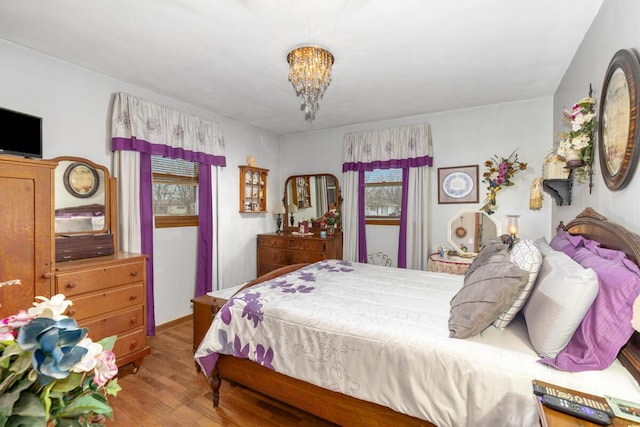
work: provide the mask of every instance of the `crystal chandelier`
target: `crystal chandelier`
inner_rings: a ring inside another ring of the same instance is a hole
[[[331,81],[331,67],[334,62],[334,56],[328,51],[319,47],[309,46],[294,49],[288,53],[287,58],[290,67],[288,77],[294,88],[301,104],[301,110],[304,111],[306,120],[311,121],[315,120],[315,114],[319,108],[319,102]]]

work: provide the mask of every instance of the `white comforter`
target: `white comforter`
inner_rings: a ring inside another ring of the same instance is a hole
[[[539,426],[531,384],[533,378],[600,395],[609,394],[628,400],[640,401],[640,390],[636,382],[617,361],[605,371],[592,371],[575,374],[558,371],[536,362],[538,357],[530,346],[524,324],[518,320],[503,331],[490,327],[479,335],[465,340],[448,338],[449,301],[462,285],[462,276],[383,267],[332,260],[317,263],[295,272],[250,288],[230,300],[217,316],[195,356],[204,367],[210,367],[220,353],[248,358],[284,374],[361,399],[378,403],[441,426]]]

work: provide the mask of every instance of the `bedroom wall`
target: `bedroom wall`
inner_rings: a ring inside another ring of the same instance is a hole
[[[279,196],[281,186],[278,182],[279,170],[279,138],[272,134],[193,107],[178,101],[72,65],[0,40],[0,55],[2,62],[0,69],[0,106],[43,117],[43,141],[45,158],[67,155],[83,157],[111,168],[111,157],[108,109],[111,93],[122,91],[192,114],[213,120],[221,126],[226,144],[227,167],[220,171],[219,209],[220,215],[220,287],[228,287],[255,278],[255,234],[274,231],[275,224],[270,214],[238,214],[238,165],[245,164],[247,155],[255,156],[259,166],[270,169],[270,179],[268,183],[268,205],[271,210]],[[196,227],[157,229],[154,235],[156,322],[161,324],[190,314],[195,279]]]
[[[516,185],[502,190],[498,196],[499,210],[493,215],[506,230],[506,214],[520,214],[521,236],[534,238],[544,235],[549,237],[551,208],[551,198],[545,194],[542,210],[529,211],[530,184],[534,178],[542,175],[542,164],[544,156],[552,146],[552,120],[550,114],[552,97],[523,101],[374,122],[311,133],[291,135],[282,138],[281,188],[286,177],[297,174],[326,172],[336,175],[342,186],[343,178],[341,170],[344,133],[424,122],[430,122],[432,129],[434,160],[431,176],[432,204],[430,232],[430,247],[432,251],[446,243],[446,228],[448,221],[462,208],[479,209],[483,204],[437,204],[437,168],[464,165],[479,164],[480,181],[484,169],[482,162],[494,155],[505,157],[517,148],[520,160],[530,163],[528,169],[517,174],[515,179]],[[397,251],[398,227],[384,226],[369,226],[367,233],[368,252],[381,251],[387,253],[396,263]],[[484,198],[485,183],[480,182],[480,203]]]
[[[592,24],[553,97],[553,106],[554,136],[567,130],[562,120],[562,110],[564,106],[570,107],[577,101],[588,94],[589,82],[593,86],[597,109],[602,96],[601,91],[605,74],[612,57],[619,49],[632,48],[640,51],[640,28],[637,23],[637,19],[640,14],[640,3],[635,0],[606,0]],[[599,152],[594,159],[595,171],[592,194],[589,194],[587,185],[574,186],[572,206],[554,207],[552,213],[553,225],[560,220],[568,221],[589,205],[610,219],[623,225],[638,233],[640,232],[640,217],[637,213],[640,190],[640,174],[637,170],[628,186],[618,191],[610,191],[603,181],[599,165]]]

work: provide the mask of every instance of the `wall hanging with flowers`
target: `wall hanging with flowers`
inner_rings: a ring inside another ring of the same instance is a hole
[[[51,298],[35,297],[41,301],[27,311],[21,311],[0,321],[0,426],[103,426],[107,417],[112,418],[113,414],[106,395],[116,395],[120,388],[115,377],[118,371],[114,354],[111,350],[115,342],[116,336],[96,342],[87,337],[87,328],[79,328],[75,320],[62,314],[73,303],[60,294]]]
[[[592,90],[590,86],[589,96],[580,100],[571,109],[563,108],[564,119],[571,125],[571,131],[561,134],[561,140],[558,147],[557,154],[565,159],[567,168],[573,169],[577,182],[583,183],[590,179],[592,175],[593,144],[597,123],[595,111],[595,101],[591,96]]]
[[[516,172],[522,170],[526,169],[528,163],[520,162],[517,155],[516,150],[510,154],[507,158],[495,156],[483,163],[487,169],[483,172],[483,182],[487,182],[487,193],[484,205],[481,209],[491,216],[497,209],[496,198],[497,192],[501,190],[503,186],[513,186],[514,182],[512,180]]]

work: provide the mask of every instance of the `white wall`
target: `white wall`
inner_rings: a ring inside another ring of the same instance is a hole
[[[461,208],[479,209],[482,205],[486,185],[480,181],[480,204],[437,204],[437,167],[479,164],[479,180],[482,180],[483,162],[495,155],[505,157],[518,148],[519,159],[529,164],[528,169],[515,175],[515,186],[503,189],[498,196],[498,209],[494,216],[506,231],[506,214],[520,214],[521,238],[549,237],[552,199],[545,193],[543,207],[540,211],[529,211],[530,186],[533,179],[542,175],[542,165],[544,157],[553,144],[552,138],[551,97],[475,108],[445,112],[363,124],[311,133],[291,135],[282,138],[282,152],[281,179],[283,183],[287,176],[305,173],[331,173],[337,176],[342,184],[343,178],[341,170],[343,138],[345,133],[425,122],[431,123],[434,154],[434,165],[431,176],[432,200],[430,235],[430,247],[432,251],[446,242],[446,227],[449,219],[455,216]],[[368,252],[381,251],[387,253],[396,263],[397,259],[397,227],[383,226],[371,226],[367,228]]]
[[[600,10],[563,78],[554,96],[553,106],[554,122],[554,136],[568,130],[562,121],[562,107],[570,107],[577,101],[588,94],[589,83],[593,85],[596,108],[599,108],[602,95],[601,91],[605,74],[613,55],[620,49],[633,48],[640,51],[640,27],[637,22],[640,15],[640,3],[636,0],[605,0]],[[640,217],[637,213],[640,193],[640,174],[637,170],[628,187],[618,191],[610,191],[603,181],[599,165],[599,153],[597,149],[594,159],[595,171],[592,194],[589,194],[587,185],[574,185],[572,206],[554,207],[553,214],[553,225],[562,219],[565,223],[589,205],[610,219],[637,232],[640,228]]]
[[[239,173],[237,166],[246,163],[246,155],[256,156],[258,165],[271,170],[268,185],[268,207],[270,211],[280,197],[282,184],[279,180],[279,138],[272,134],[193,107],[178,101],[69,64],[0,40],[0,55],[2,62],[0,69],[0,106],[42,117],[44,157],[71,156],[83,157],[111,169],[109,101],[112,93],[121,91],[192,114],[212,120],[221,126],[226,145],[227,167],[221,169],[219,198],[220,230],[220,287],[228,287],[256,277],[255,234],[276,230],[271,214],[238,214]],[[193,296],[195,284],[196,229],[192,227],[159,229],[154,233],[156,322],[160,324],[191,314],[190,300]]]

